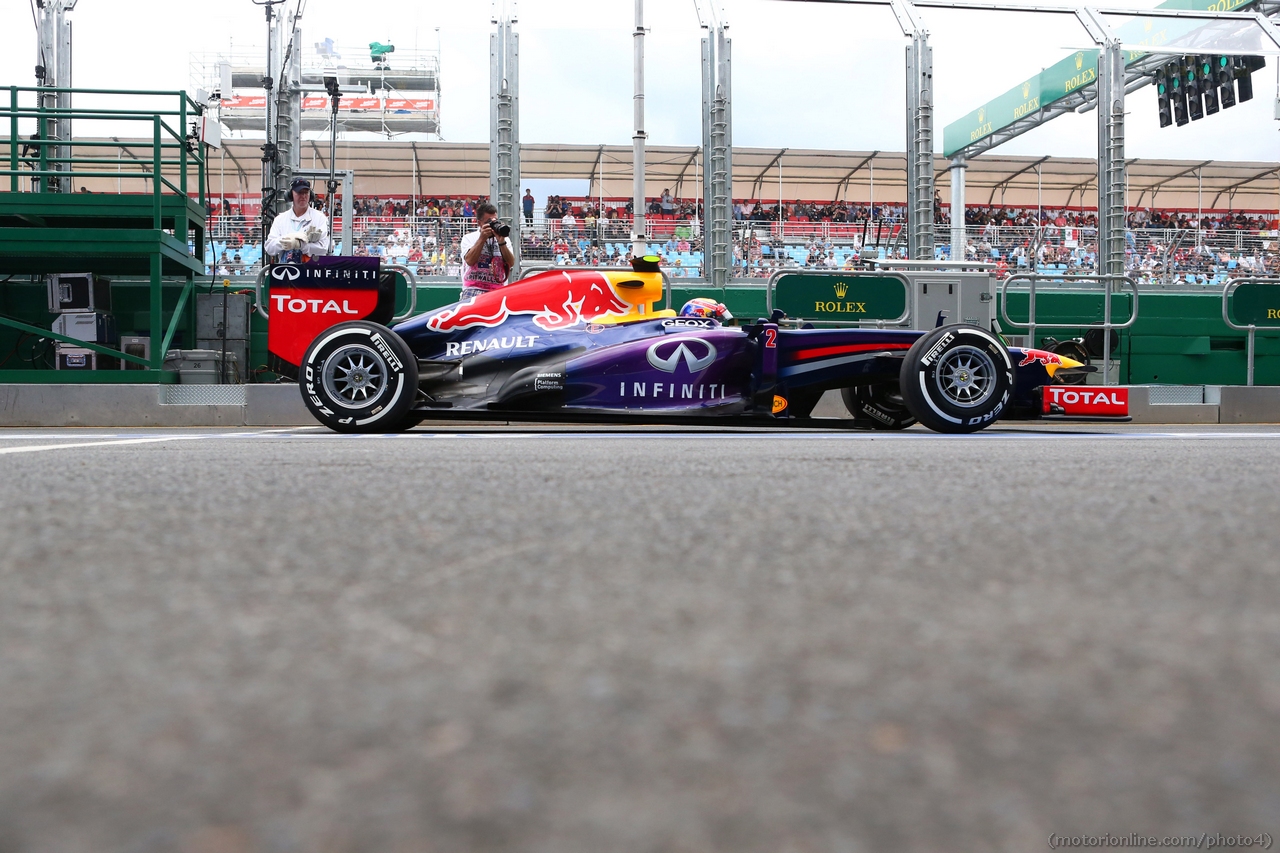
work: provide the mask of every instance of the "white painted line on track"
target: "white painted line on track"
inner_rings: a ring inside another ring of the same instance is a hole
[[[135,445],[187,440],[194,440],[210,436],[170,436],[153,438],[110,440],[88,442],[53,444],[5,448],[0,448],[0,455],[20,453],[38,452],[93,447]]]
[[[106,433],[72,434],[60,435],[55,432],[51,431],[43,434],[6,434],[0,433],[0,441],[25,441],[29,440],[50,441],[62,440],[67,441],[94,439],[114,439],[138,437],[145,437],[140,433]]]
[[[163,436],[129,437],[125,434],[109,437],[103,436],[104,440],[86,442],[78,440],[91,436],[68,436],[68,443],[5,447],[0,448],[0,455],[95,447],[140,445],[180,441],[195,441],[217,439],[231,439],[261,437],[278,437],[283,433],[289,433],[293,428],[284,428],[249,432],[202,433],[194,434],[175,434]],[[0,436],[0,441],[8,437]]]
[[[1251,441],[1280,439],[1280,431],[1171,431],[1115,432],[1022,430],[1012,429],[986,431],[962,436],[920,431],[893,432],[840,430],[836,431],[733,430],[723,431],[595,431],[580,429],[511,432],[502,430],[416,431],[400,433],[343,434],[330,432],[320,427],[287,427],[238,431],[155,434],[130,431],[68,435],[53,433],[0,435],[0,446],[6,441],[44,441],[35,445],[0,447],[0,455],[113,446],[132,446],[183,441],[205,441],[223,439],[299,439],[340,441],[381,439],[410,440],[573,440],[586,438],[624,440],[657,440],[820,441],[913,441],[936,440],[981,442],[1074,440],[1079,441]]]

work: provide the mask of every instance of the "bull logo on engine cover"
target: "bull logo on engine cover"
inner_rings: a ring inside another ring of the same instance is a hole
[[[653,367],[668,373],[674,373],[682,359],[691,374],[699,372],[714,362],[718,352],[711,343],[702,339],[693,337],[662,340],[651,345],[647,352],[648,363]],[[671,344],[675,345],[671,352],[664,357],[660,350]],[[694,351],[705,347],[705,353],[699,357]]]

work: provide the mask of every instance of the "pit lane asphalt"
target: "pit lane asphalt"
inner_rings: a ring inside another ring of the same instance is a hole
[[[251,851],[1020,851],[1046,849],[1049,834],[1280,833],[1280,427],[1069,427],[1062,425],[951,438],[932,435],[458,427],[397,437],[340,437],[320,431],[0,430],[0,851],[247,853]]]

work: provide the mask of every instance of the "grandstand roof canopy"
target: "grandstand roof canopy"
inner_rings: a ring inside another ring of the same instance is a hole
[[[737,148],[733,150],[734,198],[828,200],[899,202],[905,201],[905,153],[899,152]],[[357,194],[443,196],[488,194],[489,152],[487,143],[395,142],[338,142],[337,168],[355,170]],[[1133,208],[1280,210],[1280,162],[1206,161],[1128,160],[1128,205]],[[1036,207],[1096,206],[1096,163],[1092,159],[982,155],[969,160],[966,178],[967,204]],[[631,146],[521,144],[522,179],[578,179],[590,181],[590,194],[614,199],[631,196]],[[667,187],[678,197],[697,197],[701,188],[701,158],[697,147],[650,146],[646,148],[646,195],[656,196]],[[261,140],[224,140],[224,149],[210,152],[210,194],[256,195],[260,192]],[[305,168],[328,169],[328,145],[322,141],[303,141],[302,164]],[[940,198],[948,202],[948,160],[936,159]],[[151,145],[122,139],[122,164],[128,169],[128,147]],[[100,179],[88,188],[114,192],[116,180]]]

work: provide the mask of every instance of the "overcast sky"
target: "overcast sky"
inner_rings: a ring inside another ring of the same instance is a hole
[[[739,146],[900,150],[904,149],[904,42],[888,8],[770,0],[723,0],[733,45],[734,143]],[[517,8],[520,38],[522,141],[533,143],[629,144],[631,136],[633,3],[628,0],[522,0]],[[81,0],[73,13],[76,86],[172,89],[190,87],[191,54],[248,48],[266,42],[262,11],[248,0],[215,0],[201,4],[154,0]],[[327,37],[358,47],[376,39],[405,48],[442,46],[442,132],[448,142],[488,141],[488,40],[492,7],[487,0],[306,0],[303,28],[306,47]],[[1088,42],[1068,16],[925,10],[934,48],[938,152],[944,126]],[[1280,160],[1280,124],[1272,116],[1276,87],[1275,60],[1266,69],[1255,75],[1255,100],[1184,127],[1158,128],[1153,88],[1128,96],[1127,155],[1132,158]],[[652,145],[698,145],[700,132],[699,24],[693,0],[646,0],[646,121]],[[32,85],[37,43],[28,0],[0,0],[0,84]],[[1096,117],[1091,113],[1061,118],[997,149],[999,153],[1095,157]],[[1149,9],[1152,0],[1133,0],[1133,5]]]

